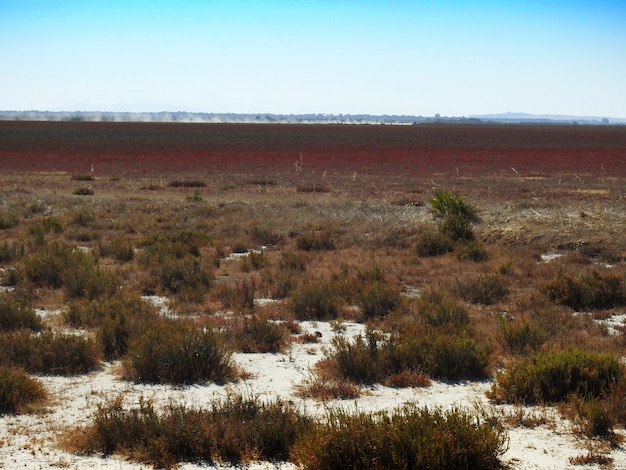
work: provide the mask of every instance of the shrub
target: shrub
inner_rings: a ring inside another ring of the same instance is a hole
[[[76,189],[71,193],[74,195],[79,195],[84,196],[93,195],[95,194],[93,188],[92,188],[88,186],[83,186],[81,187]]]
[[[249,272],[253,270],[257,271],[258,270],[266,266],[268,262],[267,258],[263,252],[258,252],[250,251],[247,255],[240,258],[240,267],[243,272]]]
[[[460,242],[458,241],[466,242],[474,240],[474,234],[471,227],[470,220],[459,214],[448,214],[439,225],[439,232],[454,242]]]
[[[4,334],[0,346],[0,363],[9,366],[20,367],[32,373],[55,375],[74,375],[87,373],[94,370],[99,366],[101,358],[101,351],[97,344],[94,340],[74,334],[67,334],[48,332],[32,334],[28,330]]]
[[[284,348],[287,338],[287,332],[284,326],[257,315],[253,315],[239,320],[234,321],[234,324],[229,325],[223,333],[230,347],[236,350],[246,353],[264,353],[268,352],[275,353],[280,351]]]
[[[478,213],[476,207],[468,203],[464,200],[463,196],[446,190],[438,190],[430,201],[432,210],[440,217],[453,216],[459,216],[469,222],[474,222],[478,220]]]
[[[166,289],[169,294],[176,296],[188,301],[201,301],[208,292],[212,278],[210,271],[197,259],[189,256],[181,259],[175,259],[171,258],[165,261],[160,265],[153,267],[153,273],[159,281],[162,288]]]
[[[429,231],[422,233],[417,242],[416,249],[418,255],[422,257],[427,257],[443,255],[453,250],[454,244],[451,238],[445,233]]]
[[[70,303],[63,313],[64,320],[71,325],[78,328],[97,328],[96,336],[103,349],[104,359],[109,360],[118,359],[127,353],[130,340],[141,333],[144,324],[158,319],[154,307],[136,295],[120,295],[114,297],[92,301],[81,300]]]
[[[519,319],[513,322],[508,323],[502,315],[500,320],[501,332],[500,336],[501,342],[509,352],[516,355],[521,354],[527,355],[534,351],[538,350],[544,343],[547,338],[547,333],[537,326],[524,319]]]
[[[505,281],[496,275],[491,275],[487,276],[483,276],[465,281],[461,281],[457,283],[457,287],[462,298],[475,304],[492,305],[502,300],[509,292],[508,288]]]
[[[327,359],[321,363],[339,378],[357,383],[371,384],[388,381],[399,374],[427,374],[435,378],[452,380],[469,379],[482,379],[489,375],[489,362],[491,351],[488,345],[472,337],[469,332],[457,333],[450,330],[444,330],[422,327],[400,334],[387,337],[378,332],[368,331],[365,336],[360,335],[350,341],[340,335],[332,338],[333,349],[327,352]]]
[[[0,229],[6,229],[11,228],[17,225],[18,221],[18,219],[16,215],[12,213],[7,214],[3,212],[0,212]]]
[[[43,385],[38,381],[29,377],[25,372],[19,369],[4,367],[0,366],[0,414],[21,412],[36,403],[45,400],[46,394]]]
[[[206,187],[206,182],[199,180],[174,180],[170,182],[167,185],[173,188],[201,188]]]
[[[306,468],[312,470],[355,469],[363,470],[372,469],[444,469],[461,468],[500,469],[503,465],[500,459],[506,450],[506,436],[501,426],[488,423],[481,423],[479,419],[462,410],[454,409],[445,412],[437,409],[419,408],[413,404],[389,412],[366,413],[360,412],[352,415],[342,409],[330,409],[326,421],[314,427],[300,438],[294,448],[295,459]]]
[[[225,399],[212,401],[207,409],[191,409],[184,406],[169,405],[159,414],[150,402],[140,400],[139,407],[125,410],[122,405],[122,399],[118,398],[99,407],[86,433],[88,437],[79,450],[85,452],[99,452],[108,455],[118,452],[137,460],[163,467],[172,467],[183,461],[212,463],[217,460],[234,464],[253,459],[272,460],[287,460],[296,441],[312,424],[310,419],[290,405],[280,401],[262,403],[257,399],[230,395]]]
[[[338,314],[338,309],[336,293],[332,286],[328,283],[317,283],[304,286],[293,293],[291,301],[294,314],[298,320],[327,320],[336,318]]]
[[[130,262],[134,257],[134,249],[132,244],[128,239],[119,237],[118,238],[114,238],[107,243],[99,242],[98,249],[99,255],[105,257],[110,256],[121,262]]]
[[[328,229],[323,231],[313,231],[299,235],[296,239],[296,242],[298,249],[306,251],[313,251],[334,250],[335,245],[332,232]]]
[[[15,261],[21,259],[24,255],[24,245],[20,243],[5,241],[0,245],[0,262],[5,263]]]
[[[610,355],[603,355],[595,352],[578,349],[571,349],[559,351],[552,350],[535,353],[528,358],[521,359],[497,378],[497,382],[490,392],[490,397],[505,402],[530,404],[543,403],[554,403],[562,401],[572,394],[577,394],[588,399],[600,397],[608,393],[624,376],[623,368],[618,359]]]
[[[416,309],[419,318],[424,325],[434,327],[445,327],[449,329],[457,331],[465,329],[469,323],[469,315],[466,309],[458,303],[446,297],[443,293],[430,290],[426,290],[416,302]]]
[[[30,306],[9,296],[0,295],[0,331],[25,329],[42,330],[42,323],[41,319]]]
[[[385,283],[381,281],[374,281],[371,285],[367,286],[358,296],[357,302],[363,314],[366,319],[377,318],[381,318],[385,316],[390,312],[397,308],[401,300],[400,294]]]
[[[475,240],[471,240],[464,243],[457,245],[455,249],[457,259],[462,260],[468,260],[476,262],[481,262],[485,261],[489,259],[488,253],[483,245],[479,242]]]
[[[175,320],[161,319],[144,325],[144,331],[131,341],[125,363],[128,378],[138,382],[185,384],[211,381],[224,382],[235,378],[235,371],[231,363],[230,355],[221,345],[215,333],[211,329],[195,327]]]
[[[612,274],[601,275],[595,270],[578,278],[574,278],[566,274],[558,276],[544,285],[542,290],[552,301],[569,307],[576,311],[585,308],[592,308],[605,309],[626,304],[626,289],[623,281],[619,276]]]

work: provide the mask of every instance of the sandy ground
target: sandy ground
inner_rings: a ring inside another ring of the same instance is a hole
[[[222,397],[231,392],[237,392],[269,399],[280,397],[295,401],[311,414],[323,414],[326,406],[341,406],[349,409],[370,410],[391,409],[408,402],[431,407],[481,409],[488,413],[511,414],[521,410],[511,406],[495,406],[485,397],[485,392],[492,384],[488,382],[467,382],[451,384],[435,382],[428,388],[402,389],[379,386],[370,388],[358,399],[323,403],[294,397],[295,387],[311,376],[311,367],[324,356],[323,351],[334,334],[354,335],[363,332],[363,325],[345,322],[345,331],[336,334],[328,322],[303,322],[302,332],[321,332],[321,342],[316,344],[294,344],[283,354],[236,354],[232,357],[240,366],[252,374],[251,378],[235,384],[220,386],[214,384],[182,387],[159,385],[140,385],[120,380],[116,374],[117,363],[106,364],[102,370],[85,376],[71,377],[39,377],[54,400],[45,413],[30,415],[8,415],[0,417],[0,468],[13,469],[35,469],[58,468],[81,469],[142,469],[151,467],[127,461],[119,457],[85,456],[68,453],[58,448],[57,439],[59,433],[72,426],[89,423],[98,404],[121,395],[127,405],[137,404],[141,397],[153,400],[156,406],[168,404],[172,402],[201,407],[216,397]],[[523,409],[526,415],[538,414],[546,417],[548,423],[534,428],[515,427],[508,430],[509,448],[503,458],[512,469],[552,469],[581,468],[570,463],[569,458],[587,454],[596,443],[576,437],[569,422],[562,420],[553,408]],[[613,461],[613,468],[626,468],[626,450],[613,448],[609,454]],[[243,467],[253,469],[295,469],[294,465],[287,463],[276,464],[260,462]],[[181,464],[179,468],[186,470],[207,468],[207,465]],[[597,465],[584,468],[602,468]],[[224,466],[216,468],[235,468]]]

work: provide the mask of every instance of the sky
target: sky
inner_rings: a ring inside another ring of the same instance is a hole
[[[222,113],[331,114],[385,114],[461,116],[509,112],[626,118],[626,2],[622,0],[401,1],[335,0],[0,0],[0,110],[99,111],[184,111]]]

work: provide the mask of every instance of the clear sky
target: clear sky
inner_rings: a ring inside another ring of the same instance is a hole
[[[393,114],[459,116],[488,113],[517,112],[626,118],[626,0],[399,1],[345,0],[0,0],[0,110],[199,111],[221,113],[272,113]]]

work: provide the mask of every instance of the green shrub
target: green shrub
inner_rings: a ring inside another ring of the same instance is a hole
[[[298,320],[324,320],[335,319],[339,312],[336,293],[334,288],[328,283],[324,283],[318,282],[301,287],[292,294],[291,300],[293,312]]]
[[[24,303],[17,300],[10,296],[0,295],[0,331],[17,330],[21,329],[42,330],[42,323],[41,319],[32,308]]]
[[[0,263],[6,263],[19,260],[24,256],[25,249],[23,244],[21,243],[5,241],[0,245]]]
[[[217,336],[211,329],[197,327],[174,320],[160,319],[144,325],[144,331],[138,336],[132,339],[128,351],[126,366],[128,377],[137,382],[185,384],[211,381],[224,382],[235,378],[235,371],[231,363],[230,355],[221,345]]]
[[[556,303],[565,305],[577,311],[586,308],[592,308],[605,309],[626,304],[626,290],[623,279],[613,274],[600,275],[596,270],[585,274],[579,278],[575,278],[566,274],[558,276],[544,285],[542,289],[549,299]]]
[[[369,384],[385,382],[388,377],[404,373],[422,373],[438,379],[458,380],[465,379],[483,379],[489,375],[489,363],[491,351],[489,346],[473,337],[469,331],[459,333],[445,329],[419,327],[400,334],[387,337],[378,332],[368,331],[365,336],[359,335],[351,341],[342,336],[337,336],[332,339],[333,350],[327,351],[327,361],[331,366],[331,371],[341,379],[359,383]]]
[[[36,403],[45,400],[46,394],[43,385],[38,381],[30,377],[23,371],[19,369],[4,367],[0,366],[0,414],[21,412]]]
[[[439,232],[454,242],[466,242],[474,240],[474,234],[472,229],[470,220],[459,214],[450,214],[445,216],[445,217],[439,226]]]
[[[401,300],[400,294],[384,282],[380,281],[375,281],[358,294],[357,302],[363,314],[366,319],[377,318],[382,318],[392,311],[397,308]]]
[[[455,247],[455,251],[457,259],[462,260],[468,260],[476,262],[481,262],[485,261],[489,259],[488,253],[483,244],[475,240],[471,240],[464,243],[459,244]]]
[[[99,342],[102,346],[105,360],[111,360],[118,359],[126,354],[131,339],[140,335],[144,324],[156,320],[158,315],[154,307],[136,295],[130,294],[89,301],[83,299],[70,303],[63,313],[64,320],[71,325],[78,328],[97,328],[96,335]]]
[[[117,237],[119,238],[114,238],[107,243],[100,242],[98,246],[98,251],[99,255],[105,257],[110,256],[121,262],[130,262],[134,257],[134,249],[132,243],[127,238]]]
[[[301,234],[296,238],[296,242],[298,249],[306,251],[313,251],[334,250],[335,245],[332,232],[328,229],[323,231],[313,231]]]
[[[538,350],[544,343],[547,338],[547,333],[538,326],[531,323],[524,319],[519,319],[513,322],[507,322],[503,316],[500,320],[501,331],[500,338],[503,345],[509,352],[516,355],[521,354],[526,355]]]
[[[305,261],[300,253],[282,251],[281,253],[280,266],[281,271],[287,271],[299,273],[304,272],[306,268]]]
[[[257,271],[262,268],[266,266],[268,262],[267,258],[263,252],[258,252],[250,251],[247,255],[240,258],[240,267],[243,272],[249,272],[253,270]]]
[[[491,397],[504,402],[533,404],[538,403],[554,403],[563,401],[572,394],[577,394],[588,399],[601,397],[609,393],[612,387],[623,379],[624,373],[623,368],[618,359],[611,355],[605,355],[590,351],[578,349],[570,349],[559,351],[553,350],[535,353],[528,358],[521,359],[510,367],[506,372],[499,376],[491,392]]]
[[[98,345],[94,340],[74,334],[64,334],[47,331],[42,333],[32,334],[28,331],[24,330],[19,332],[5,333],[0,344],[0,365],[21,367],[29,372],[50,375],[75,375],[87,373],[94,370],[100,365],[101,357],[101,351]]]
[[[167,293],[188,301],[202,301],[205,295],[208,293],[212,278],[211,272],[197,259],[191,256],[187,256],[181,259],[171,258],[166,260],[161,264],[154,267],[152,271],[154,276],[159,280],[161,287],[167,291]]]
[[[478,212],[475,206],[466,202],[462,195],[456,194],[452,192],[444,190],[438,190],[430,201],[432,210],[440,217],[453,216],[459,216],[469,222],[474,222],[478,220]]]
[[[506,450],[506,436],[501,425],[484,422],[464,411],[457,409],[445,411],[409,405],[390,412],[363,413],[350,414],[342,409],[330,409],[326,421],[313,427],[299,439],[293,451],[297,461],[305,468],[312,470],[356,469],[360,470],[447,469],[499,469],[503,467],[502,456]]]
[[[469,323],[469,315],[466,309],[457,302],[450,299],[445,295],[439,291],[425,290],[417,301],[415,307],[419,318],[424,325],[432,327],[445,327],[449,329],[457,331],[465,329]]]
[[[483,276],[465,281],[458,281],[457,288],[461,297],[466,300],[476,304],[491,305],[501,301],[509,292],[507,284],[502,278],[496,275],[491,275],[487,276]]]
[[[439,232],[428,231],[421,234],[417,242],[416,249],[418,255],[422,257],[427,257],[443,255],[453,250],[454,246],[453,240],[446,234]]]
[[[11,228],[17,225],[18,221],[18,219],[16,215],[12,213],[7,214],[3,212],[0,212],[0,229],[6,229]]]
[[[191,409],[184,406],[171,405],[158,413],[150,402],[141,399],[138,407],[127,410],[123,409],[121,397],[99,407],[86,433],[89,438],[79,451],[98,452],[107,455],[121,453],[137,460],[163,467],[172,468],[179,462],[204,462],[210,465],[216,461],[236,464],[254,459],[277,461],[287,460],[296,441],[312,424],[309,418],[296,410],[292,405],[279,401],[263,403],[257,399],[230,395],[225,399],[212,401],[207,409]]]

